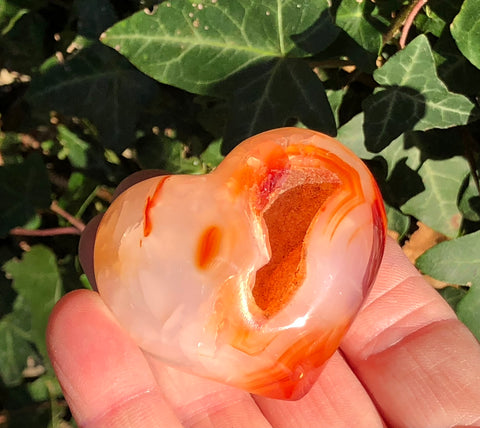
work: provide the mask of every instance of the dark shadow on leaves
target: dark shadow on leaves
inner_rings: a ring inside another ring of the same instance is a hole
[[[426,131],[414,131],[405,133],[404,140],[405,151],[415,146],[421,151],[421,163],[428,159],[437,160],[445,160],[454,156],[463,155],[464,153],[463,145],[459,144],[462,138],[461,134],[461,130],[459,127],[443,129],[433,129]]]
[[[469,96],[474,96],[480,92],[480,70],[470,63],[460,51],[456,43],[451,34],[450,28],[446,25],[440,37],[432,48],[441,59],[437,59],[438,64],[437,71],[440,78],[446,85],[450,91],[463,94]]]
[[[447,23],[447,27],[452,21],[459,12],[463,2],[463,0],[429,0],[428,6],[434,13]]]
[[[381,191],[383,197],[386,203],[392,207],[399,208],[410,199],[425,190],[425,187],[422,179],[418,172],[410,168],[407,164],[407,158],[401,159],[395,166],[392,172],[387,177],[388,166],[384,158],[379,156],[366,162],[376,179]]]
[[[389,143],[404,133],[413,130],[414,126],[425,116],[426,102],[425,98],[421,93],[414,89],[408,87],[394,86],[389,86],[367,98],[363,104],[365,112],[365,118],[363,127],[365,136],[365,145],[368,150],[374,153],[378,153],[390,144]]]
[[[335,41],[341,31],[340,28],[335,25],[333,17],[329,9],[327,9],[322,12],[320,16],[311,27],[299,34],[291,36],[291,39],[300,49],[313,55],[318,53],[324,50]]]
[[[335,122],[322,83],[304,60],[296,58],[275,58],[269,61],[262,62],[244,69],[222,82],[218,90],[228,95],[229,113],[226,126],[222,148],[222,153],[226,154],[244,139],[263,131],[284,126],[290,123],[294,117],[310,128],[332,135],[336,134]]]

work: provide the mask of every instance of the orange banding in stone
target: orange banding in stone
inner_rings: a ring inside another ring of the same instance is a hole
[[[168,176],[164,176],[166,177],[161,178],[156,187],[154,192],[152,196],[147,196],[147,198],[144,209],[144,237],[149,236],[152,230],[153,226],[151,219],[150,212],[152,208],[158,201],[159,196],[164,183],[167,180]]]
[[[196,254],[196,265],[201,269],[206,269],[216,256],[219,252],[222,234],[220,229],[216,226],[210,226],[203,232],[198,244]]]

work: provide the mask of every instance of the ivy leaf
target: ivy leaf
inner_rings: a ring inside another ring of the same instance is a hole
[[[386,169],[386,178],[389,178],[399,162],[405,161],[405,165],[412,169],[417,169],[420,165],[420,151],[416,146],[405,143],[410,135],[402,135],[393,141],[379,153],[374,153],[368,150],[365,144],[365,138],[361,128],[364,121],[364,114],[360,113],[345,124],[338,130],[337,138],[345,145],[357,154],[361,158],[366,160],[376,158],[380,159],[385,163]]]
[[[475,95],[480,93],[480,70],[472,65],[462,54],[459,50],[452,37],[450,31],[446,30],[434,46],[434,55],[438,70],[439,77],[443,80],[451,91],[469,95]]]
[[[206,172],[205,167],[198,157],[194,156],[189,156],[189,151],[187,146],[179,141],[173,140],[163,136],[147,136],[138,141],[136,147],[137,159],[141,167],[147,169],[160,169],[168,171],[169,173],[186,174],[201,174]]]
[[[453,284],[462,285],[470,285],[480,278],[480,231],[472,233],[449,241],[445,241],[428,250],[417,259],[416,265],[422,272],[442,281]]]
[[[451,25],[451,32],[460,50],[470,62],[480,69],[480,53],[478,47],[478,42],[480,39],[480,22],[478,19],[478,12],[480,8],[480,0],[465,0],[462,5],[460,12],[456,17]]]
[[[447,302],[454,311],[456,311],[457,306],[459,302],[464,297],[467,292],[464,287],[458,287],[448,286],[438,290],[441,295]]]
[[[480,339],[480,310],[479,312],[480,304],[480,282],[477,280],[470,288],[465,296],[457,303],[456,312],[458,317],[472,332],[479,341]]]
[[[58,155],[59,159],[68,158],[73,166],[77,168],[85,168],[87,167],[89,144],[81,139],[64,125],[60,125],[57,127],[58,135],[58,139],[63,148]]]
[[[54,110],[64,114],[88,119],[97,127],[99,134],[99,139],[105,147],[121,152],[134,141],[136,125],[144,106],[155,93],[157,86],[155,82],[136,70],[122,57],[106,47],[98,43],[94,43],[79,52],[63,64],[55,60],[53,65],[47,64],[39,75],[33,79],[27,96],[30,103],[42,111]]]
[[[324,88],[320,80],[305,62],[295,59],[286,58],[277,60],[273,65],[258,71],[257,78],[248,83],[236,92],[231,107],[230,115],[225,134],[223,146],[223,151],[227,152],[244,139],[257,133],[283,125],[291,118],[300,119],[307,127],[321,131],[331,135],[336,133],[335,120]]]
[[[24,254],[21,261],[16,260],[12,260],[4,264],[4,270],[13,280],[13,287],[16,291],[25,301],[31,315],[31,338],[40,352],[47,362],[48,359],[45,340],[45,333],[50,313],[54,305],[59,299],[62,293],[62,284],[56,261],[56,256],[51,250],[44,246],[40,245],[32,246],[30,251]]]
[[[35,355],[35,351],[31,342],[30,328],[31,324],[29,309],[26,305],[23,297],[17,297],[14,304],[13,311],[4,316],[0,320],[0,376],[4,384],[10,387],[18,385],[22,382],[23,378],[22,372],[26,365],[27,357]]]
[[[337,10],[336,17],[336,24],[341,28],[365,50],[373,53],[378,54],[382,44],[382,37],[380,32],[371,23],[372,19],[371,14],[375,7],[374,3],[369,1],[347,0],[342,0]]]
[[[216,140],[210,144],[200,156],[201,161],[207,166],[207,170],[211,170],[218,166],[225,157],[221,154],[221,140]]]
[[[461,157],[457,156],[446,160],[437,161],[429,159],[425,161],[418,172],[423,180],[425,190],[407,201],[401,208],[402,212],[412,215],[433,229],[450,237],[454,237],[458,232],[461,221],[461,214],[457,206],[457,199],[460,189],[462,183],[469,171],[469,166],[466,160]]]
[[[365,115],[364,131],[366,138],[366,145],[369,150],[379,152],[391,141],[407,130],[425,130],[437,128],[447,128],[459,125],[463,125],[477,118],[478,113],[473,103],[463,96],[449,92],[446,86],[437,76],[432,52],[426,36],[420,35],[405,48],[396,54],[386,62],[384,66],[374,72],[374,78],[383,87],[367,98],[363,104]]]
[[[385,204],[387,219],[388,229],[394,231],[398,233],[398,239],[402,239],[408,232],[411,222],[409,217],[405,215],[400,211],[394,208],[387,204]]]
[[[468,285],[470,288],[465,296],[454,296],[457,302],[455,309],[460,320],[465,323],[480,341],[480,312],[478,309],[480,306],[480,288],[479,284],[480,272],[480,231],[478,231],[450,241],[445,241],[439,244],[427,251],[417,259],[417,267],[423,272],[437,279],[454,284]]]
[[[45,209],[49,207],[50,203],[50,186],[45,166],[39,154],[33,152],[22,164],[7,165],[0,167],[0,236],[5,235],[14,227],[18,226],[22,226],[35,216],[36,209]]]
[[[480,197],[478,189],[474,179],[473,179],[472,175],[469,175],[467,184],[464,190],[459,199],[459,208],[466,219],[476,222],[480,221]]]
[[[337,37],[339,30],[333,25],[327,0],[302,1],[248,0],[234,0],[227,2],[202,1],[195,3],[185,0],[179,0],[174,2],[162,2],[152,14],[140,12],[118,23],[106,32],[102,41],[127,57],[137,68],[161,82],[199,94],[218,96],[232,100],[231,112],[224,139],[224,151],[228,151],[238,142],[251,135],[273,127],[283,126],[288,119],[295,117],[312,128],[335,135],[335,122],[321,82],[304,63],[295,60],[323,50]]]
[[[225,81],[237,74],[252,76],[245,71],[253,65],[270,61],[274,58],[287,56],[301,57],[314,53],[301,49],[306,43],[311,50],[310,39],[316,37],[316,52],[330,44],[338,33],[328,15],[328,4],[326,0],[301,1],[251,0],[234,0],[223,2],[177,0],[173,2],[162,2],[153,13],[140,12],[118,23],[106,32],[101,41],[121,52],[138,68],[158,81],[200,94],[218,95],[225,92],[226,87],[238,83],[238,78],[228,86]],[[315,36],[322,32],[323,38]]]

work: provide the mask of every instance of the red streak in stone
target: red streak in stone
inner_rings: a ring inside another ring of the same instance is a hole
[[[153,226],[151,219],[150,212],[152,208],[158,201],[159,196],[162,188],[165,182],[169,176],[165,176],[159,181],[152,196],[148,196],[145,204],[144,213],[144,237],[149,236],[152,230]]]
[[[220,229],[216,226],[209,226],[203,233],[199,241],[197,249],[196,260],[196,264],[200,269],[204,269],[208,267],[208,266],[218,253],[219,251],[221,239],[221,233]]]

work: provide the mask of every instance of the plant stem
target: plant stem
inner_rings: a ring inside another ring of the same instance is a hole
[[[51,204],[50,209],[65,219],[81,232],[85,229],[85,224],[80,220],[76,218],[72,215],[61,208],[55,200]]]
[[[81,231],[77,228],[72,226],[70,227],[62,227],[45,229],[37,230],[33,230],[17,227],[10,230],[10,235],[19,236],[43,237],[72,234],[80,235]]]
[[[388,32],[384,35],[383,40],[384,45],[390,42],[400,30],[403,25],[402,36],[405,34],[404,38],[406,39],[409,30],[412,24],[415,17],[423,6],[429,0],[414,0],[403,9],[401,10],[392,23]],[[405,27],[409,19],[410,23],[406,29]]]
[[[420,11],[424,5],[429,1],[427,0],[418,0],[414,5],[412,9],[408,15],[403,26],[401,36],[399,42],[400,48],[403,49],[406,44],[406,40],[410,29],[416,16]]]

